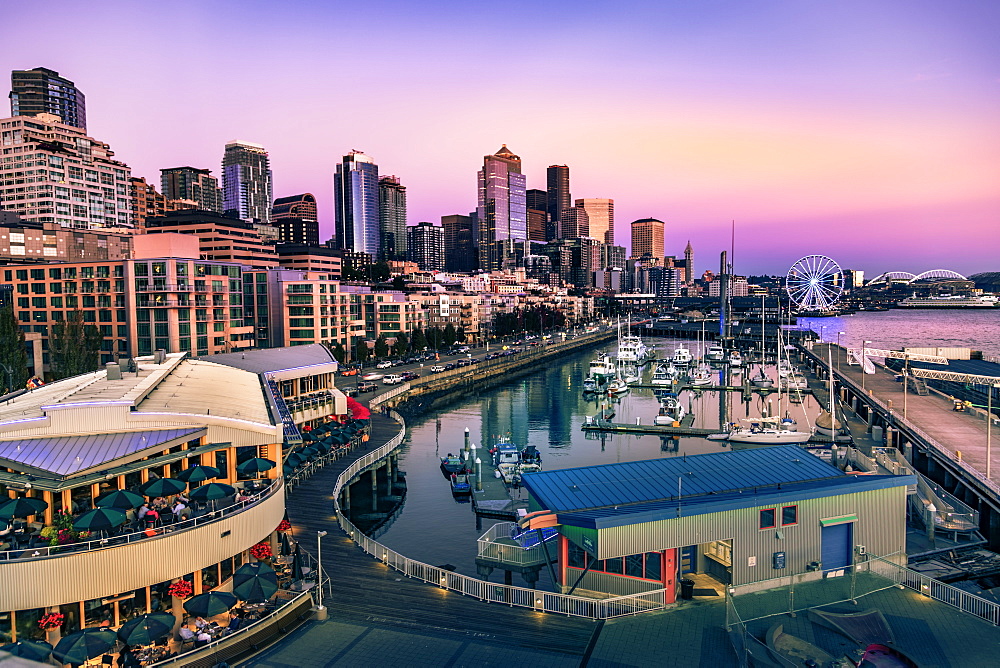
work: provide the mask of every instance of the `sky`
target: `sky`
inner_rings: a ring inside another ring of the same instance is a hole
[[[374,157],[382,174],[396,174],[407,187],[409,224],[474,210],[481,159],[505,144],[521,157],[529,188],[545,189],[545,167],[568,164],[573,198],[614,198],[617,243],[629,247],[629,222],[651,216],[666,222],[666,253],[679,256],[690,239],[697,272],[718,268],[720,251],[731,249],[737,274],[780,274],[803,255],[826,254],[845,267],[867,271],[951,269],[967,274],[1000,269],[1000,4],[993,0],[709,0],[506,2],[502,3],[314,0],[141,3],[50,0],[43,4],[9,3],[4,8],[4,70],[47,67],[74,81],[87,97],[88,128],[139,175],[158,185],[160,168],[189,165],[219,172],[224,143],[236,139],[263,144],[270,153],[276,197],[312,191],[319,201],[322,239],[333,234],[332,174],[339,159],[354,148]]]

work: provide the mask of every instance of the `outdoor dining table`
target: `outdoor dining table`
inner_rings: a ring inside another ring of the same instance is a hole
[[[141,646],[134,649],[133,653],[137,660],[144,665],[152,664],[157,662],[164,658],[168,652],[167,647],[154,645],[155,646]]]

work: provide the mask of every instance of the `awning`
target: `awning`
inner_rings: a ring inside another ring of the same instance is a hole
[[[831,526],[858,521],[858,518],[856,514],[851,514],[830,518],[820,519],[820,523],[822,527],[826,527]]]
[[[364,420],[370,418],[370,410],[351,397],[347,397],[347,408],[351,415],[355,419]]]

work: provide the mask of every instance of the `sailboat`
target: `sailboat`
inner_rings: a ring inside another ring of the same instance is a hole
[[[761,309],[761,363],[757,375],[750,379],[753,385],[760,388],[769,388],[773,386],[773,380],[766,376],[764,372],[764,365],[766,358],[765,327],[765,304],[764,297],[762,294]]]
[[[634,363],[627,362],[623,362],[619,359],[620,372],[622,380],[628,385],[631,385],[640,382],[641,378],[639,372]]]
[[[817,418],[815,424],[815,431],[819,434],[828,437],[831,441],[835,441],[837,436],[843,431],[843,426],[840,420],[837,419],[835,413],[835,406],[836,396],[834,390],[834,383],[832,361],[832,352],[828,352],[829,359],[828,363],[830,371],[828,381],[829,403],[827,410],[824,410]]]
[[[708,385],[712,383],[713,377],[711,371],[703,365],[699,365],[697,369],[690,375],[690,384],[695,386]]]
[[[717,434],[709,436],[709,440],[727,440],[733,443],[749,444],[767,446],[785,444],[804,444],[811,438],[811,433],[782,428],[785,419],[777,417],[762,417],[760,418],[749,418],[740,420],[746,424],[734,423],[727,425],[728,431],[724,434]]]
[[[742,357],[739,351],[733,350],[729,353],[728,360],[728,364],[733,368],[742,367],[743,363]]]

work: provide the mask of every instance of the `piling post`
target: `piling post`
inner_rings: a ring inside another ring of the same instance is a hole
[[[467,426],[464,431],[464,448],[466,461],[469,461],[470,447],[470,431]]]
[[[482,462],[480,458],[475,459],[476,479],[476,491],[483,491],[482,482]]]

